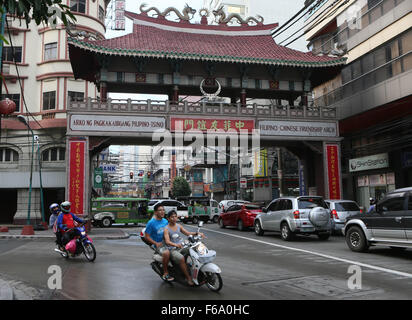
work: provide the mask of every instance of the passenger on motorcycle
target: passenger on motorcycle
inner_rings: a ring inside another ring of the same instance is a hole
[[[57,245],[61,246],[61,232],[58,230],[57,225],[57,221],[58,217],[61,212],[59,205],[56,203],[54,203],[50,205],[49,208],[51,214],[49,220],[49,228],[53,229],[54,234],[55,232],[56,237],[56,241]]]
[[[170,258],[170,252],[166,246],[165,247],[162,241],[163,239],[164,228],[168,225],[168,221],[164,217],[165,213],[165,209],[161,204],[157,204],[154,208],[154,214],[151,220],[147,223],[145,233],[145,239],[157,248],[158,252],[162,255],[163,273],[162,279],[165,281],[172,281],[175,279],[169,275],[168,269],[168,265]]]
[[[76,216],[72,213],[70,212],[71,204],[69,201],[63,201],[60,206],[62,212],[63,213],[58,216],[57,222],[58,230],[63,233],[62,238],[62,243],[64,246],[72,239],[77,235],[78,235],[78,231],[76,229],[72,229],[73,228],[75,227],[74,222],[75,221],[79,223],[84,223],[84,221]],[[67,231],[70,229],[71,229],[73,230]]]
[[[164,244],[170,251],[170,257],[172,261],[175,265],[179,265],[186,278],[186,280],[189,286],[194,286],[194,282],[193,282],[188,270],[184,256],[184,255],[188,253],[188,248],[183,248],[182,244],[183,240],[179,233],[181,233],[187,236],[193,235],[197,235],[197,232],[190,232],[186,230],[183,226],[177,224],[178,217],[176,212],[173,210],[168,213],[168,218],[169,222],[164,231]],[[199,233],[200,236],[205,237],[203,233]]]

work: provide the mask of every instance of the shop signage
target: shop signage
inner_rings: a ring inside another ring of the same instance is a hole
[[[116,165],[111,165],[105,164],[107,165],[101,165],[100,167],[103,171],[103,173],[115,173],[116,171]]]
[[[257,177],[264,177],[268,176],[268,150],[266,149],[261,149],[260,151],[254,152],[254,176]]]
[[[193,130],[205,132],[210,131],[222,131],[226,132],[233,131],[247,130],[248,132],[252,132],[255,127],[255,121],[253,120],[237,119],[233,118],[223,119],[214,119],[196,118],[192,117],[188,118],[181,118],[171,117],[171,131],[181,131],[185,132],[189,130]]]
[[[327,169],[327,175],[328,191],[329,199],[341,199],[341,189],[339,163],[339,144],[325,144],[326,151]]]
[[[86,140],[76,140],[72,139],[74,140],[69,140],[69,184],[68,188],[69,200],[72,204],[71,207],[72,213],[82,215],[84,212],[84,201],[83,197],[85,193],[85,169],[86,165],[85,161],[86,145]]]
[[[94,115],[71,115],[69,125],[71,130],[76,131],[88,131],[111,132],[154,132],[160,129],[165,129],[165,118],[161,117],[150,117],[132,116],[128,115],[122,116]]]
[[[337,128],[337,122],[316,122],[308,121],[304,122],[290,121],[259,121],[259,127],[261,135],[288,136],[328,137],[338,137]]]
[[[362,187],[369,186],[369,176],[365,175],[366,176],[359,176],[357,180],[358,180],[358,187]]]
[[[299,160],[299,192],[300,196],[308,195],[307,194],[307,188],[305,180],[304,171],[304,165],[301,164]]]
[[[247,188],[247,179],[245,178],[240,178],[240,188]]]
[[[384,174],[379,174],[375,175],[370,175],[369,178],[369,185],[372,186],[386,185],[386,175]]]
[[[349,168],[350,172],[354,172],[368,170],[383,168],[385,168],[389,166],[388,155],[387,153],[381,153],[383,154],[379,154],[360,158],[352,159],[349,160]]]
[[[95,189],[99,189],[103,188],[103,169],[101,168],[95,168],[94,171],[94,187]]]

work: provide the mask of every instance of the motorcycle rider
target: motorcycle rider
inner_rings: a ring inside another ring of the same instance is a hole
[[[169,275],[168,269],[168,265],[170,258],[170,252],[166,246],[165,247],[162,241],[163,239],[163,232],[165,227],[167,226],[168,222],[164,217],[165,213],[165,208],[160,204],[154,205],[154,215],[149,221],[146,226],[145,235],[145,239],[153,245],[155,246],[158,251],[162,256],[163,272],[162,279],[165,281],[172,281],[175,279]]]
[[[367,212],[368,214],[373,212],[375,210],[376,204],[376,200],[372,198],[370,198],[370,206],[368,212]]]
[[[70,211],[71,207],[71,203],[68,201],[63,201],[60,206],[62,213],[58,216],[57,221],[58,230],[62,233],[62,243],[64,247],[71,239],[78,235],[78,231],[75,229],[69,231],[67,230],[71,229],[75,227],[74,222],[75,221],[81,224],[85,222],[72,213]]]
[[[183,240],[180,236],[180,232],[181,233],[187,236],[200,234],[203,238],[205,237],[203,233],[191,232],[187,231],[184,227],[176,223],[178,219],[176,211],[172,210],[167,214],[169,222],[164,231],[164,243],[170,251],[170,258],[175,265],[179,265],[186,278],[186,280],[189,286],[194,286],[194,282],[193,282],[188,270],[185,260],[184,255],[187,254],[188,250],[187,248],[181,249],[183,248],[182,244]]]
[[[50,205],[49,208],[51,214],[49,220],[49,228],[53,229],[54,234],[55,232],[56,238],[56,243],[60,248],[61,244],[61,239],[62,235],[60,231],[58,230],[56,221],[61,212],[59,205],[56,203],[54,203]]]

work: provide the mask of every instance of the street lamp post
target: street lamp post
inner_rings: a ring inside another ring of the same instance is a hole
[[[30,171],[29,194],[28,209],[27,220],[26,224],[23,228],[22,233],[22,235],[33,235],[34,231],[33,227],[30,223],[31,200],[32,186],[32,178],[33,168],[34,148],[34,134],[32,130],[28,124],[26,120],[23,115],[19,115],[18,114],[17,119],[21,122],[31,131],[32,137],[32,145],[31,160]]]

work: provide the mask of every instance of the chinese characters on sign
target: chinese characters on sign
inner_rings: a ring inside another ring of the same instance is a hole
[[[181,131],[185,132],[189,130],[208,131],[233,131],[248,130],[248,132],[252,132],[255,127],[255,123],[254,120],[234,119],[215,119],[193,118],[177,118],[171,117],[171,131]]]
[[[82,140],[71,140],[69,143],[70,152],[69,155],[69,165],[70,163],[69,172],[69,200],[72,205],[71,207],[72,213],[82,215],[84,211],[83,197],[85,190],[85,161],[86,141]]]
[[[340,177],[339,166],[339,157],[338,150],[339,146],[336,144],[327,144],[326,147],[327,169],[328,188],[329,194],[329,199],[340,199],[341,197]]]

